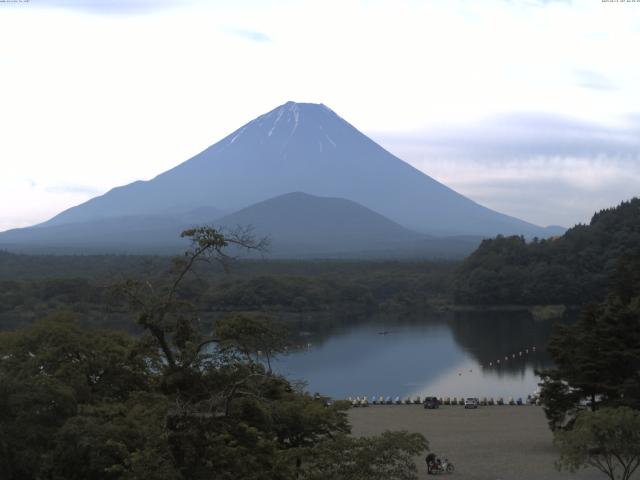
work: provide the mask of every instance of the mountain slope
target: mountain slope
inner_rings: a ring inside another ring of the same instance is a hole
[[[103,195],[65,211],[44,224],[50,226],[124,215],[155,215],[166,210],[192,208],[202,205],[214,205],[226,211],[234,211],[269,198],[295,191],[322,196],[343,198],[357,202],[408,228],[424,233],[447,235],[469,234],[474,235],[516,234],[547,236],[550,232],[534,225],[483,207],[443,185],[389,153],[323,105],[289,102],[257,118],[189,160],[149,181],[140,181],[114,189]]]
[[[427,237],[407,229],[377,213],[349,200],[334,198],[318,197],[299,192],[279,196],[256,204],[219,219],[214,223],[226,229],[232,229],[237,226],[251,225],[257,237],[267,236],[270,240],[269,256],[288,257],[318,257],[351,255],[368,256],[404,256],[409,251],[415,251],[422,248],[422,254],[427,254]]]
[[[201,207],[196,209],[178,213],[125,215],[91,219],[62,224],[42,224],[35,227],[15,229],[0,233],[0,247],[13,251],[36,253],[176,253],[187,246],[188,242],[180,238],[180,233],[185,229],[197,224],[209,224],[224,214],[214,207]]]
[[[180,217],[143,215],[104,218],[58,225],[48,225],[14,230],[0,234],[0,247],[26,252],[61,253],[178,253],[187,246],[187,242],[179,237],[181,231],[196,224],[208,223],[228,231],[238,227],[252,226],[256,237],[268,237],[271,243],[269,251],[265,255],[270,258],[364,258],[383,257],[460,258],[471,252],[481,242],[479,237],[449,239],[435,238],[414,232],[355,202],[343,199],[319,197],[301,193],[289,193],[253,205],[217,219],[204,219],[212,212],[208,209],[200,209]],[[241,252],[243,257],[255,256],[254,252]],[[201,219],[190,223],[188,219]]]

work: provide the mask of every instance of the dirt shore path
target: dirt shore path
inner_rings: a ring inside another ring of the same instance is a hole
[[[449,458],[454,464],[456,469],[454,475],[442,475],[440,478],[490,480],[547,480],[563,479],[586,480],[607,479],[604,475],[594,469],[583,470],[577,474],[556,471],[554,464],[558,457],[542,408],[534,406],[490,406],[466,410],[461,406],[444,406],[435,410],[426,410],[420,405],[385,405],[351,409],[349,414],[355,435],[372,435],[388,430],[405,430],[422,433],[428,439],[431,451]],[[417,459],[421,479],[438,478],[427,474],[424,458]],[[637,471],[633,479],[640,479]]]

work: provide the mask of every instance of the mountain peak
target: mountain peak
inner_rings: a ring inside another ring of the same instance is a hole
[[[287,101],[287,102],[279,106],[267,113],[255,119],[252,123],[262,119],[271,118],[275,116],[281,118],[282,116],[291,115],[298,118],[302,115],[306,117],[316,117],[316,121],[322,118],[328,119],[327,114],[335,118],[340,118],[334,111],[322,103],[309,103],[303,102]]]
[[[303,102],[287,101],[287,102],[279,106],[258,118],[265,117],[275,114],[297,114],[310,115],[319,114],[321,115],[329,113],[337,116],[334,111],[322,103],[313,103]]]
[[[229,145],[237,143],[241,138],[243,142],[258,143],[263,146],[267,143],[278,145],[281,150],[290,144],[294,136],[301,136],[307,141],[312,140],[312,144],[325,143],[327,147],[335,147],[335,142],[327,132],[331,130],[342,129],[345,125],[350,128],[354,128],[341,118],[333,110],[322,104],[289,101],[283,104],[251,121],[230,135],[222,143]]]
[[[331,110],[326,106],[322,103],[300,102],[291,101],[287,101],[287,102],[280,106],[275,108],[274,110],[277,110],[281,108],[295,108],[297,109],[301,108],[316,109],[320,109]]]
[[[469,234],[474,235],[517,234],[547,236],[548,232],[541,228],[485,208],[457,193],[389,153],[323,104],[288,101],[253,120],[192,158],[146,182],[139,182],[115,189],[58,215],[46,224],[58,225],[125,215],[151,215],[179,209],[185,211],[208,204],[229,213],[288,192],[303,192],[317,196],[347,199],[372,210],[405,227],[423,233],[447,235]]]

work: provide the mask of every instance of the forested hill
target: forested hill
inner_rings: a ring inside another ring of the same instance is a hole
[[[483,241],[479,247],[457,270],[454,282],[454,295],[456,303],[483,305],[516,304],[526,305],[545,304],[558,304],[577,305],[600,300],[605,296],[607,288],[618,263],[624,261],[627,255],[637,255],[640,251],[640,198],[635,198],[616,207],[603,210],[594,215],[589,225],[578,225],[570,229],[563,236],[528,242],[519,236],[505,237],[501,236]]]

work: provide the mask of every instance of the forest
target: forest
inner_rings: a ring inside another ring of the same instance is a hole
[[[547,239],[534,239],[528,243],[523,237],[515,236],[507,237],[501,236],[483,241],[477,250],[467,258],[455,272],[452,284],[454,302],[461,304],[478,305],[547,305],[561,304],[576,306],[604,299],[612,277],[621,258],[635,250],[640,244],[640,199],[635,198],[616,207],[603,210],[595,214],[588,225],[576,225],[561,236]]]
[[[640,242],[640,199],[633,199],[616,207],[600,211],[594,215],[589,225],[577,225],[560,237],[526,240],[519,236],[488,238],[463,262],[446,261],[252,260],[237,260],[229,270],[194,267],[194,274],[180,284],[180,295],[191,302],[205,323],[231,311],[264,313],[277,318],[359,318],[379,313],[430,312],[462,306],[479,307],[498,306],[565,305],[577,307],[593,301],[603,300],[621,258],[632,253]],[[112,287],[128,279],[160,279],[171,269],[171,258],[159,256],[96,255],[50,255],[34,256],[0,252],[0,325],[5,329],[29,325],[36,319],[61,310],[78,313],[85,324],[99,327],[130,328],[125,309]]]
[[[194,274],[180,284],[180,295],[191,302],[202,318],[208,320],[231,311],[260,312],[277,317],[343,317],[356,318],[380,312],[428,311],[439,308],[450,301],[450,279],[456,263],[451,262],[363,261],[265,261],[240,260],[231,262],[228,272],[199,265],[194,267]],[[35,320],[60,310],[78,313],[87,325],[115,328],[128,328],[130,324],[121,300],[115,293],[113,286],[129,279],[160,279],[171,269],[171,261],[168,257],[115,256],[32,256],[0,252],[0,328],[6,329],[29,325]]]

